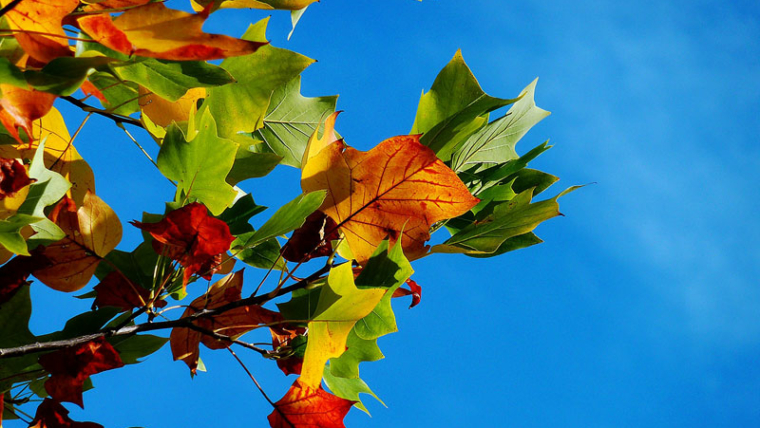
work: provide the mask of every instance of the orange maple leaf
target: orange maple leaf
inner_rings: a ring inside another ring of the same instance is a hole
[[[216,316],[196,320],[192,323],[206,331],[211,331],[231,338],[235,338],[264,324],[276,323],[282,320],[280,314],[266,309],[258,305],[250,305],[232,309]],[[170,337],[170,344],[174,360],[183,360],[194,375],[197,369],[200,343],[211,349],[221,349],[230,346],[228,341],[220,340],[202,332],[183,327],[177,327],[172,330]],[[243,269],[223,278],[213,285],[206,294],[195,299],[185,311],[182,317],[186,317],[205,309],[215,309],[241,299],[243,280]]]
[[[201,28],[209,13],[209,8],[198,14],[192,14],[182,11],[167,8],[161,3],[152,3],[129,9],[112,21],[108,14],[85,16],[77,19],[81,29],[96,41],[110,48],[125,54],[179,61],[220,59],[248,54],[254,52],[265,43],[248,41],[221,35],[204,33]]]
[[[84,381],[91,375],[115,368],[119,368],[124,365],[118,353],[104,338],[100,338],[72,347],[62,349],[39,357],[39,364],[52,375],[45,383],[45,389],[51,397],[58,401],[64,401],[71,402],[83,407],[82,392]]]
[[[79,5],[79,0],[26,0],[21,2],[5,15],[10,29],[14,31],[14,35],[20,45],[26,53],[39,62],[46,63],[57,57],[74,55],[68,44],[68,38],[62,27],[62,20]],[[2,0],[2,5],[7,6],[12,0]]]
[[[320,210],[332,218],[344,234],[355,259],[361,264],[366,263],[381,241],[389,237],[394,244],[403,231],[402,243],[405,255],[411,260],[421,257],[427,252],[426,241],[430,239],[430,227],[433,223],[458,216],[468,211],[478,203],[480,199],[474,198],[455,173],[436,157],[434,152],[419,142],[419,135],[395,137],[384,141],[368,152],[361,152],[344,145],[342,141],[335,141],[325,146],[315,154],[313,150],[307,149],[304,159],[301,184],[304,191],[327,190],[327,196]]]
[[[285,396],[274,404],[275,409],[268,417],[271,428],[344,428],[343,419],[355,402],[338,397],[327,392],[320,386],[314,389],[302,384],[297,378]]]
[[[89,282],[102,258],[115,248],[121,239],[122,231],[121,223],[113,210],[94,194],[89,192],[85,195],[83,206],[78,209],[72,199],[64,197],[50,214],[50,218],[66,233],[66,237],[44,248],[40,255],[50,264],[43,268],[33,272],[34,276],[46,285],[56,290],[68,292],[79,290]]]

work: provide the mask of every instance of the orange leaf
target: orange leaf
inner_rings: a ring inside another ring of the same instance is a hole
[[[82,388],[85,380],[91,375],[115,368],[119,368],[124,365],[118,353],[104,338],[100,338],[72,347],[62,349],[39,357],[39,364],[52,375],[45,383],[45,389],[54,400],[71,402],[83,407],[82,394]]]
[[[108,102],[108,101],[104,94],[88,79],[82,83],[80,87],[81,91],[87,96],[93,96],[99,100],[104,104]]]
[[[71,420],[68,416],[69,411],[62,406],[58,401],[47,398],[38,406],[34,420],[31,423],[29,428],[104,428],[100,425],[92,422],[79,422]]]
[[[62,19],[74,10],[79,4],[79,0],[24,0],[5,15],[9,26],[21,47],[35,60],[46,63],[57,57],[73,55],[68,43],[68,38],[62,27]],[[2,0],[2,5],[6,7],[12,0]]]
[[[188,60],[207,60],[220,59],[253,53],[265,43],[247,41],[222,35],[209,34],[202,32],[202,26],[208,15],[208,9],[201,13],[195,14],[166,8],[162,3],[153,3],[128,10],[113,20],[106,14],[79,17],[78,22],[82,30],[95,40],[105,46],[125,54],[179,61]]]
[[[405,255],[411,260],[421,257],[428,251],[425,243],[430,237],[429,229],[433,223],[458,216],[468,211],[479,202],[468,190],[455,173],[436,157],[434,152],[419,142],[419,136],[399,136],[384,141],[368,152],[361,152],[344,145],[342,141],[336,141],[309,158],[302,170],[302,187],[305,192],[327,189],[327,197],[320,209],[337,223],[343,233],[356,260],[361,264],[365,264],[380,242],[389,237],[393,244],[403,234],[402,242]]]
[[[228,225],[223,221],[210,216],[206,207],[202,203],[194,202],[169,213],[165,218],[156,223],[143,223],[135,221],[129,222],[134,226],[149,232],[154,239],[153,243],[154,249],[158,254],[162,254],[179,261],[181,265],[185,267],[184,280],[185,285],[193,274],[199,274],[206,279],[211,279],[212,274],[220,269],[221,255],[228,250],[234,238],[230,233]]]
[[[33,275],[49,287],[60,291],[71,292],[82,288],[88,283],[101,259],[116,247],[121,238],[122,232],[121,223],[113,210],[94,194],[88,192],[85,196],[83,206],[77,210],[73,200],[67,197],[61,200],[51,213],[50,217],[66,234],[65,238],[46,247],[41,254],[49,260],[50,266],[35,271]]]
[[[19,135],[18,128],[23,129],[32,140],[32,123],[46,115],[51,109],[56,98],[55,95],[39,91],[32,89],[28,90],[5,84],[0,84],[0,92],[2,96],[0,99],[0,120],[11,136],[21,144],[24,143]]]
[[[297,379],[283,398],[274,404],[275,409],[268,417],[271,428],[345,428],[343,420],[348,412],[355,402],[338,397],[327,392],[320,386],[316,389],[305,386]]]
[[[200,328],[233,338],[237,338],[243,334],[256,328],[260,325],[278,322],[282,319],[279,313],[268,310],[257,305],[251,305],[233,309],[213,317],[199,319],[193,322]],[[199,344],[202,343],[210,349],[222,349],[228,346],[229,342],[217,339],[201,332],[187,328],[173,328],[169,339],[174,359],[184,361],[195,375],[197,367],[199,354]],[[195,299],[185,311],[182,317],[186,317],[205,309],[215,309],[241,299],[243,280],[243,269],[223,278],[213,285],[206,294]]]
[[[83,6],[82,10],[86,12],[92,12],[108,10],[122,10],[139,6],[140,6],[145,4],[153,0],[105,0],[97,3],[89,4]]]

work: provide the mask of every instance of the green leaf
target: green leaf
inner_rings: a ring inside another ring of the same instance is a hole
[[[255,215],[265,210],[267,207],[256,205],[251,194],[248,194],[237,200],[233,206],[228,208],[220,215],[216,217],[225,222],[228,226],[232,235],[239,235],[247,232],[251,232],[254,230],[248,221]]]
[[[319,298],[324,280],[322,280],[320,286],[308,289],[295,290],[291,295],[291,300],[281,303],[276,304],[283,317],[287,320],[311,320],[316,311]]]
[[[95,275],[101,280],[116,268],[133,283],[147,289],[151,289],[153,284],[153,279],[154,269],[158,260],[158,256],[149,242],[143,242],[130,253],[119,250],[113,250],[104,258],[109,262],[99,264],[96,270]]]
[[[122,361],[126,364],[135,364],[141,362],[139,359],[147,356],[159,350],[169,339],[151,335],[137,335],[126,338],[118,338],[109,340],[119,354]]]
[[[361,400],[359,394],[369,394],[380,402],[383,406],[387,407],[383,402],[368,386],[364,381],[358,378],[350,379],[332,376],[330,366],[326,366],[323,374],[323,378],[326,384],[332,393],[337,396],[355,402],[354,406],[368,414],[370,414]]]
[[[241,145],[238,149],[235,158],[233,166],[226,179],[228,183],[234,186],[242,181],[253,178],[259,178],[265,176],[275,168],[283,158],[275,153],[262,153],[251,150],[257,145]]]
[[[132,82],[128,82],[121,79],[108,72],[95,72],[88,77],[89,81],[103,94],[108,102],[102,103],[103,107],[116,114],[127,116],[138,111],[139,111],[138,97],[139,93],[137,84]]]
[[[549,219],[560,215],[557,199],[579,187],[572,187],[553,198],[535,203],[531,203],[533,188],[519,194],[510,201],[497,206],[491,215],[484,220],[467,226],[443,243],[433,247],[430,252],[447,253],[463,253],[469,255],[495,255],[509,238],[529,233],[542,222]]]
[[[45,141],[41,141],[36,151],[30,166],[29,173],[30,178],[35,179],[35,183],[31,184],[28,195],[17,212],[23,214],[42,219],[30,225],[36,233],[27,240],[27,244],[30,250],[39,245],[46,245],[61,239],[66,235],[57,225],[47,218],[44,211],[45,207],[55,204],[66,194],[71,185],[63,176],[46,168],[44,162],[44,153]]]
[[[286,263],[280,256],[281,248],[276,238],[273,238],[262,242],[253,247],[245,249],[234,254],[236,258],[253,267],[264,269],[286,270]],[[232,244],[232,249],[239,245],[243,247],[245,243],[255,232],[249,232],[238,237]]]
[[[54,59],[38,71],[34,70],[27,70],[24,74],[27,82],[33,87],[38,90],[55,94],[61,96],[68,96],[75,92],[82,84],[90,72],[102,68],[106,65],[115,61],[114,59],[102,56],[92,56],[90,57],[60,57]]]
[[[254,137],[263,140],[273,152],[282,157],[282,163],[293,167],[300,168],[304,150],[310,137],[325,118],[335,111],[337,96],[310,98],[304,97],[300,94],[301,82],[301,76],[297,77],[276,90],[272,96],[264,122],[264,127],[254,132]]]
[[[509,252],[525,248],[545,242],[533,233],[529,231],[529,233],[512,237],[504,241],[495,252],[487,254],[468,254],[469,256],[477,258],[485,258],[497,256]]]
[[[262,227],[239,242],[237,246],[233,245],[233,250],[238,249],[253,248],[265,241],[275,237],[283,235],[300,227],[308,216],[320,207],[326,195],[326,191],[318,191],[300,195],[276,211],[272,216]]]
[[[536,124],[546,117],[551,113],[537,107],[534,100],[535,86],[538,79],[536,79],[521,92],[517,100],[504,117],[494,121],[479,130],[465,141],[452,156],[451,166],[454,171],[460,171],[473,165],[489,166],[493,164],[499,165],[510,160],[518,158],[515,148],[516,143]]]
[[[170,125],[157,159],[158,168],[166,177],[177,182],[177,193],[187,195],[190,199],[199,201],[206,205],[213,215],[219,215],[234,202],[237,192],[225,180],[232,167],[238,147],[234,142],[218,137],[216,124],[209,111],[204,111],[200,123],[199,132],[188,140],[176,124]]]
[[[338,358],[334,358],[330,360],[330,369],[333,376],[344,378],[353,379],[359,378],[359,364],[362,362],[368,362],[377,361],[384,358],[384,356],[377,344],[377,338],[369,340],[361,339],[353,329],[349,334],[346,344],[347,350]]]
[[[487,113],[514,102],[516,100],[493,98],[485,93],[464,61],[459,50],[452,59],[436,78],[429,92],[422,95],[411,134],[422,134],[421,143],[429,147],[444,161],[448,161],[461,143],[488,122]]]
[[[26,89],[28,88],[27,82],[23,72],[5,57],[0,57],[0,84],[6,84],[15,86]]]
[[[272,94],[279,87],[290,81],[315,61],[294,52],[266,45],[253,54],[225,59],[221,65],[238,81],[234,84],[210,89],[207,102],[214,116],[226,118],[219,125],[219,134],[225,138],[240,132],[250,133],[262,127]],[[266,38],[265,34],[269,17],[249,27],[243,39],[253,41],[262,41]]]
[[[167,61],[150,58],[137,57],[129,61],[111,66],[115,73],[123,79],[134,82],[146,88],[152,92],[170,101],[176,101],[184,95],[190,89],[200,87],[213,87],[225,85],[235,81],[231,74],[221,67],[201,61]]]
[[[30,216],[25,214],[16,214],[5,220],[0,220],[0,246],[15,254],[29,256],[29,254],[25,238],[21,234],[21,229],[26,226],[43,220],[43,218]]]
[[[358,321],[354,327],[357,336],[365,340],[372,340],[384,335],[398,331],[395,316],[392,309],[391,300],[393,292],[404,283],[414,272],[409,262],[404,255],[400,244],[398,243],[389,249],[389,243],[386,239],[378,247],[356,280],[357,288],[387,288],[386,293],[370,314]]]
[[[0,347],[4,348],[24,345],[33,341],[35,337],[30,331],[28,327],[32,309],[29,286],[23,285],[15,292],[12,298],[0,306]]]
[[[525,168],[517,172],[514,176],[514,181],[512,185],[512,188],[515,193],[520,193],[530,188],[534,188],[534,197],[544,191],[559,180],[559,178],[553,175],[541,171]]]

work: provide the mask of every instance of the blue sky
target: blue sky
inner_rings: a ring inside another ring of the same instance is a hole
[[[560,1],[448,0],[324,0],[308,9],[290,41],[285,40],[290,24],[287,13],[273,13],[269,33],[272,43],[319,60],[303,74],[303,93],[310,96],[339,94],[339,129],[349,144],[365,150],[386,138],[409,132],[420,94],[459,48],[485,90],[491,95],[510,98],[538,76],[537,104],[553,114],[525,136],[517,148],[522,153],[549,138],[555,147],[530,165],[562,177],[554,192],[573,184],[596,183],[561,199],[563,216],[538,227],[545,244],[493,259],[476,260],[453,256],[430,257],[415,263],[415,278],[423,287],[423,303],[411,311],[400,301],[396,309],[401,332],[379,340],[387,359],[362,365],[362,376],[389,407],[366,399],[372,418],[354,409],[346,420],[348,427],[460,427],[469,425],[531,427],[760,427],[760,227],[757,220],[760,190],[760,7],[756,1]],[[265,426],[270,408],[231,357],[221,351],[202,355],[210,371],[191,380],[184,365],[172,361],[167,347],[140,365],[94,376],[96,390],[85,394],[86,412],[72,410],[73,417],[115,427],[220,426],[234,424]],[[91,120],[76,145],[95,170],[99,194],[127,221],[146,211],[157,212],[173,192],[107,120]],[[35,286],[34,330],[45,332],[88,305]],[[244,184],[260,204],[276,206],[298,194],[297,170],[282,167],[269,178]],[[273,398],[282,396],[293,379],[283,377],[273,364],[245,353],[247,364]],[[237,35],[268,12],[234,11],[213,15],[205,30]],[[123,248],[130,249],[140,234],[128,229]]]

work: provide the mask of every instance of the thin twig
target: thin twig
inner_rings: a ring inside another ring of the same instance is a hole
[[[8,4],[0,10],[0,17],[4,16],[5,15],[16,7],[22,0],[13,0]]]
[[[248,375],[250,379],[254,382],[255,385],[269,404],[276,408],[275,404],[268,396],[264,390],[243,362],[238,356],[231,348],[227,348],[228,350],[241,366]]]
[[[143,124],[139,120],[129,117],[120,115],[93,107],[71,96],[63,96],[58,98],[60,98],[80,108],[86,112],[91,112],[108,118],[117,123],[124,123],[139,127],[144,128]]]

